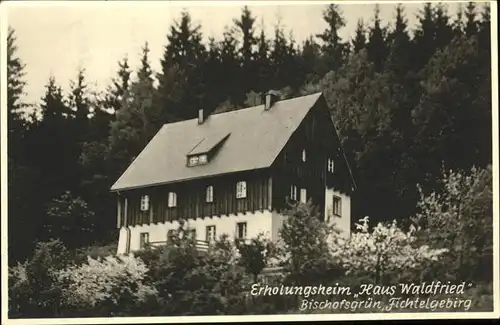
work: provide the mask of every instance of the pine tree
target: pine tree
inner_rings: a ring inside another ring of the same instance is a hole
[[[70,107],[70,103],[64,95],[61,88],[57,84],[54,77],[50,77],[46,87],[46,91],[41,100],[42,119],[34,127],[30,145],[31,149],[30,155],[32,160],[36,161],[33,167],[39,175],[37,183],[31,189],[39,192],[36,198],[32,198],[33,212],[37,214],[39,231],[36,238],[42,240],[52,237],[57,237],[57,233],[50,233],[50,220],[46,218],[46,204],[66,191],[74,191],[78,189],[80,177],[80,170],[78,166],[78,158],[81,150],[75,134],[73,111]]]
[[[375,5],[374,18],[374,25],[369,28],[369,34],[368,43],[366,47],[369,60],[373,62],[376,71],[381,71],[386,60],[388,55],[387,34],[387,29],[381,26],[381,21],[379,16],[380,10],[378,5]]]
[[[21,110],[26,106],[22,101],[23,90],[26,83],[23,79],[25,74],[24,70],[25,66],[16,55],[17,50],[15,30],[9,26],[7,38],[7,97],[8,121],[9,139],[18,137],[22,134],[24,127],[24,122]]]
[[[224,28],[223,38],[220,43],[221,72],[223,70],[225,75],[224,82],[220,86],[225,99],[229,100],[234,104],[240,104],[243,100],[244,92],[241,88],[239,79],[240,75],[240,67],[238,57],[238,41],[235,36],[235,30],[227,26]]]
[[[74,121],[73,126],[73,131],[77,145],[80,145],[88,135],[89,129],[89,119],[91,112],[92,104],[89,97],[88,90],[88,86],[85,79],[85,69],[80,68],[77,73],[77,77],[75,81],[70,81],[70,86],[71,90],[69,96],[69,104],[72,111],[72,117]]]
[[[212,37],[209,37],[207,57],[204,69],[205,80],[207,85],[207,91],[204,109],[206,114],[211,114],[220,103],[224,101],[227,97],[226,89],[222,89],[221,85],[224,85],[226,76],[220,73],[223,67],[221,55],[221,44]]]
[[[31,147],[27,148],[27,138],[31,138],[29,132],[28,126],[22,115],[22,110],[25,106],[22,97],[26,83],[24,79],[24,70],[25,66],[17,55],[17,49],[15,31],[9,25],[7,36],[7,126],[8,134],[7,138],[8,144],[7,153],[8,161],[8,225],[8,242],[9,264],[22,260],[32,247],[29,239],[34,237],[35,228],[31,226],[29,220],[31,204],[26,204],[32,196],[37,195],[31,191],[32,185],[37,182],[37,178],[29,167],[31,158],[24,153],[29,152]],[[15,241],[26,235],[27,240],[22,246]]]
[[[452,26],[450,23],[450,17],[447,10],[446,6],[440,3],[438,3],[436,7],[435,14],[435,27],[436,25],[435,34],[435,45],[436,49],[442,49],[450,43],[453,38],[454,34]]]
[[[321,67],[320,65],[321,61],[321,57],[320,48],[318,44],[314,40],[313,36],[311,36],[305,40],[302,47],[302,51],[300,52],[301,58],[301,64],[300,68],[303,75],[303,80],[302,84],[315,83],[319,81],[319,75]]]
[[[396,19],[394,28],[388,35],[387,40],[390,45],[388,58],[386,64],[386,69],[395,73],[399,76],[403,76],[411,70],[410,54],[412,50],[410,37],[407,30],[408,26],[407,20],[404,15],[404,8],[400,3],[396,8]]]
[[[176,21],[171,27],[167,38],[168,42],[161,63],[161,71],[158,75],[159,82],[157,103],[160,108],[165,111],[164,116],[174,116],[178,119],[186,119],[196,117],[199,108],[203,106],[206,82],[203,72],[206,54],[206,50],[202,42],[201,26],[192,24],[191,17],[188,12],[182,11],[180,21]],[[177,85],[175,97],[171,93],[171,88],[168,86],[173,83]],[[182,94],[180,94],[181,89],[189,89],[189,92],[182,90]],[[174,98],[179,102],[171,102]],[[173,80],[177,76],[177,80]]]
[[[362,17],[361,19],[358,19],[356,28],[355,32],[355,36],[353,40],[352,41],[352,48],[354,53],[359,53],[362,49],[366,48],[366,32],[364,24]]]
[[[270,86],[269,82],[271,74],[270,61],[270,46],[269,41],[266,36],[264,30],[264,23],[265,22],[261,21],[261,30],[260,34],[257,39],[257,51],[255,55],[255,59],[257,67],[257,73],[258,73],[255,90],[258,92],[263,92],[269,90]]]
[[[296,59],[296,53],[295,42],[292,35],[290,34],[289,39],[286,38],[283,26],[281,24],[279,20],[275,27],[274,37],[270,55],[270,66],[273,73],[272,82],[270,86],[273,89],[280,89],[286,87],[296,88],[299,87],[297,75],[295,70],[298,66]]]
[[[483,126],[491,124],[491,96],[482,96],[483,91],[491,86],[488,77],[483,75],[485,63],[481,61],[476,39],[461,38],[455,40],[442,51],[435,54],[424,71],[423,92],[419,103],[414,112],[414,122],[418,131],[415,140],[418,150],[416,159],[419,163],[418,170],[428,171],[423,184],[431,187],[435,186],[435,180],[440,174],[443,163],[445,169],[469,169],[473,165],[485,167],[491,160],[491,128]]]
[[[473,2],[469,2],[466,7],[465,16],[466,21],[464,30],[466,35],[470,37],[471,36],[476,35],[478,32],[479,27],[479,23],[476,18],[477,17],[476,8],[475,4]]]
[[[414,68],[417,72],[426,65],[429,59],[434,53],[436,49],[435,42],[435,32],[434,9],[431,3],[426,3],[418,16],[419,24],[415,30],[413,41],[415,45],[414,48],[419,51],[412,54],[412,62],[414,62]]]
[[[345,27],[346,22],[338,4],[330,4],[323,13],[323,19],[328,25],[327,29],[321,34],[317,35],[323,43],[322,50],[325,60],[326,68],[330,71],[336,71],[344,62],[346,58],[348,49],[348,44],[342,42],[338,31],[343,27]]]
[[[452,25],[453,27],[454,32],[455,36],[459,36],[463,35],[464,31],[464,21],[463,23],[464,16],[464,12],[462,3],[459,3],[458,5],[456,17]]]
[[[125,170],[128,165],[144,148],[154,135],[159,129],[163,123],[163,109],[154,104],[155,91],[153,75],[149,60],[149,49],[147,41],[142,49],[141,58],[141,63],[136,79],[132,82],[129,93],[122,102],[122,107],[118,110],[115,121],[111,123],[110,144],[110,153],[116,167],[117,175]]]
[[[255,31],[254,29],[255,17],[253,17],[251,12],[248,8],[248,6],[244,6],[239,20],[233,19],[234,24],[238,29],[238,34],[242,37],[241,46],[239,50],[243,67],[250,67],[250,63],[253,58],[253,52],[252,48],[256,43],[256,39],[254,35]]]
[[[107,88],[107,92],[105,96],[104,103],[105,108],[110,109],[115,113],[121,106],[121,102],[124,98],[124,97],[128,92],[130,87],[131,73],[130,67],[128,63],[128,57],[124,56],[121,61],[118,62],[118,67],[117,76],[112,79],[112,83]]]
[[[483,60],[487,60],[484,62],[488,62],[488,68],[491,63],[491,33],[490,10],[490,4],[486,2],[483,6],[481,14],[481,19],[479,23],[478,30],[478,39],[479,45],[482,55]]]

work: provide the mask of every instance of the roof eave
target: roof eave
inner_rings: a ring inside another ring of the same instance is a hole
[[[234,174],[246,172],[262,170],[269,169],[272,165],[251,169],[242,170],[216,174],[196,177],[186,178],[173,181],[162,182],[145,184],[145,185],[132,186],[116,188],[111,187],[110,192],[112,193],[126,191],[141,189],[160,186],[175,184],[196,180],[205,179]]]

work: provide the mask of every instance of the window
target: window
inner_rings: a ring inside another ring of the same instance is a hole
[[[341,215],[341,198],[337,196],[333,196],[333,214],[340,217]]]
[[[174,231],[171,229],[167,231],[167,244],[169,244],[173,243],[174,235]]]
[[[298,200],[297,199],[297,187],[295,185],[291,185],[290,194],[290,199],[294,201]]]
[[[246,198],[247,194],[246,187],[246,183],[245,181],[241,181],[237,183],[236,192],[236,198]]]
[[[237,239],[245,239],[247,235],[247,223],[245,222],[239,222],[241,223],[237,223],[236,236]]]
[[[304,148],[302,151],[302,161],[305,162],[306,160],[306,151]]]
[[[215,225],[211,225],[206,227],[206,241],[210,243],[216,241],[216,229]]]
[[[176,207],[177,205],[177,196],[175,192],[169,192],[168,199],[168,207]]]
[[[306,189],[301,189],[300,194],[300,202],[303,203],[307,203],[307,193]]]
[[[149,243],[149,233],[140,233],[140,249],[144,249],[147,243]]]
[[[141,203],[140,205],[141,211],[145,211],[149,210],[149,196],[147,195],[145,195],[141,197]]]
[[[199,160],[198,156],[192,156],[194,157],[190,157],[189,160],[189,165],[192,166],[197,165]]]
[[[329,172],[333,173],[334,171],[334,160],[332,159],[328,159],[328,163],[327,168],[328,172]]]
[[[188,158],[188,164],[189,166],[193,166],[205,164],[208,162],[208,158],[207,154],[202,154],[200,155],[192,156]]]
[[[209,203],[213,202],[213,186],[207,186],[206,191],[206,202]]]
[[[199,158],[199,164],[203,164],[207,163],[207,156],[205,153],[204,155],[200,155]]]

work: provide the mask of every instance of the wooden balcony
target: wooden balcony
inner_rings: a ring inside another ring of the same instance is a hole
[[[197,249],[201,251],[207,251],[209,246],[209,244],[207,241],[201,240],[196,240],[196,242],[195,244]],[[149,242],[149,245],[154,248],[164,246],[169,245],[171,244],[167,241],[156,241],[152,242]]]

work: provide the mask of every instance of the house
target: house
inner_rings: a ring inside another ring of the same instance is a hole
[[[288,208],[287,199],[305,202],[310,199],[318,208],[325,220],[335,217],[336,223],[346,234],[350,234],[350,197],[355,185],[350,168],[346,159],[324,98],[321,93],[280,101],[277,92],[269,91],[265,96],[263,105],[205,117],[200,109],[198,118],[164,125],[111,188],[117,195],[117,225],[119,229],[118,254],[138,250],[147,242],[166,242],[171,231],[178,228],[180,217],[187,221],[187,225],[198,241],[210,242],[224,233],[240,239],[251,238],[263,232],[272,240],[278,239],[278,231],[284,220],[283,209]]]

